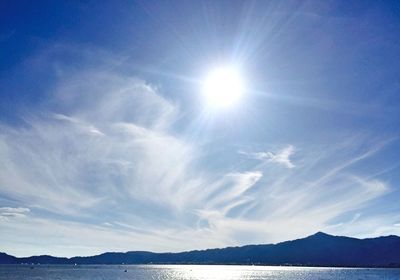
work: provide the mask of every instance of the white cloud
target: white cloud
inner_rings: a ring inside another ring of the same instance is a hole
[[[296,167],[293,163],[290,158],[294,153],[295,149],[293,145],[288,145],[288,146],[275,153],[271,152],[260,152],[250,153],[241,151],[240,153],[244,154],[252,158],[262,161],[280,164],[290,169]]]
[[[0,207],[0,221],[7,221],[11,218],[22,218],[26,217],[27,213],[30,212],[30,209],[22,207]]]
[[[22,127],[12,127],[3,125],[0,140],[0,153],[3,159],[1,163],[0,179],[2,183],[2,192],[34,207],[39,207],[62,214],[79,214],[104,205],[116,203],[115,199],[120,196],[140,200],[162,200],[169,203],[167,198],[177,194],[188,172],[187,167],[193,156],[193,148],[170,134],[166,130],[173,117],[174,106],[160,96],[149,86],[138,80],[119,77],[111,73],[100,76],[96,73],[83,73],[77,78],[73,77],[66,83],[74,86],[59,85],[54,102],[62,102],[65,106],[65,114],[46,112],[49,117],[36,116],[26,120],[27,124]],[[78,104],[76,108],[67,104]],[[85,81],[89,81],[89,87]]]

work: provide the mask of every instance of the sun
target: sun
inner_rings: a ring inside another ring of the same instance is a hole
[[[203,91],[207,102],[210,106],[217,107],[227,107],[232,105],[238,102],[242,96],[244,92],[244,83],[242,78],[238,70],[232,67],[220,67],[211,71],[207,76],[204,82],[204,86]]]

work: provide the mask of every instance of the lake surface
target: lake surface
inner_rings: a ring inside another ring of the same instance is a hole
[[[200,265],[109,265],[87,266],[56,266],[38,265],[34,266],[24,265],[4,265],[0,267],[0,279],[15,280],[102,280],[110,279],[119,280],[135,279],[136,280],[165,280],[169,279],[186,280],[220,280],[224,279],[235,280],[286,279],[306,280],[313,279],[400,279],[400,269],[329,268],[280,267],[266,266],[232,266],[214,265],[216,266]]]

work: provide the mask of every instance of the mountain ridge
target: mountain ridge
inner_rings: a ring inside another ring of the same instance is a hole
[[[159,253],[144,251],[108,252],[92,256],[79,256],[68,258],[45,255],[25,257],[16,257],[0,252],[0,264],[19,264],[24,263],[39,264],[236,264],[277,265],[322,266],[369,267],[400,267],[400,237],[395,235],[383,236],[372,238],[359,239],[352,237],[330,235],[322,231],[306,237],[272,244],[262,244],[188,251],[173,253],[169,252]]]

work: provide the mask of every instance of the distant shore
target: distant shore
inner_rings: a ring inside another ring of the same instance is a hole
[[[35,264],[48,265],[236,265],[259,266],[279,266],[312,267],[371,268],[400,268],[400,237],[391,235],[391,236],[363,239],[339,236],[334,236],[320,232],[313,235],[300,239],[273,244],[259,245],[250,245],[239,247],[231,247],[216,249],[199,250],[176,253],[158,253],[142,251],[134,251],[122,253],[110,252],[88,257],[74,257],[70,258],[45,255],[19,258],[0,252],[0,264],[22,264],[31,265]]]

